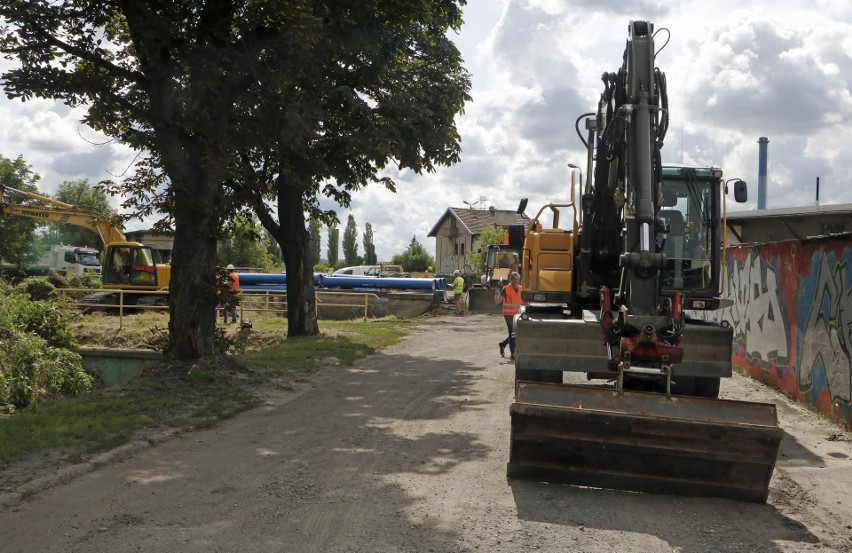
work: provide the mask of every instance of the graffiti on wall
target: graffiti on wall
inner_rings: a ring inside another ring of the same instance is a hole
[[[786,361],[789,355],[788,330],[785,325],[786,319],[781,307],[779,281],[774,267],[764,262],[755,250],[748,249],[743,260],[735,256],[729,256],[726,280],[725,297],[733,301],[733,305],[718,312],[715,317],[718,322],[725,320],[734,328],[734,341],[742,345],[746,358],[751,362],[757,364],[765,371],[769,371],[771,365]]]
[[[727,266],[724,297],[733,303],[715,314],[715,320],[728,322],[734,329],[734,364],[769,384],[785,391],[816,410],[840,419],[849,427],[852,408],[852,272],[848,267],[852,252],[847,240],[835,239],[816,243],[804,244],[800,242],[768,244],[729,249],[726,256]]]
[[[805,318],[800,324],[798,355],[798,383],[804,390],[814,387],[814,373],[819,367],[824,371],[828,395],[834,401],[841,401],[848,404],[852,399],[852,353],[850,349],[850,333],[852,329],[852,290],[848,283],[848,268],[846,260],[835,260],[829,252],[821,250],[814,253],[811,264],[811,273],[803,283],[799,299],[799,311]]]

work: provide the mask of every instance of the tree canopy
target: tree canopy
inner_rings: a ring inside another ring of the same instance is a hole
[[[368,221],[365,225],[365,231],[363,235],[364,259],[364,263],[367,265],[373,265],[378,263],[373,235],[372,226]]]
[[[0,242],[0,259],[5,263],[22,268],[32,261],[30,253],[36,242],[36,230],[39,221],[33,219],[6,215],[0,215],[0,234],[3,238]],[[32,171],[31,167],[20,156],[13,160],[0,155],[0,185],[6,186],[28,192],[39,192],[37,184],[40,177]],[[6,190],[3,195],[3,201],[7,203],[19,203],[26,199],[11,191]]]
[[[344,257],[344,261],[346,265],[355,265],[359,264],[358,257],[358,245],[357,241],[358,233],[356,223],[353,215],[349,214],[342,241],[342,245]]]
[[[405,252],[393,256],[391,263],[402,265],[406,271],[424,271],[427,267],[434,266],[434,259],[417,240],[414,235],[411,242]]]
[[[482,230],[477,240],[477,245],[476,249],[471,249],[466,255],[466,265],[473,268],[477,274],[482,274],[485,272],[486,260],[489,245],[500,243],[502,240],[506,230],[501,227],[491,225]]]
[[[238,161],[229,180],[229,198],[236,204],[250,204],[266,228],[278,239],[288,270],[288,336],[318,333],[312,306],[314,299],[308,259],[309,241],[304,215],[335,227],[339,222],[335,211],[321,208],[323,195],[348,208],[352,193],[373,182],[395,191],[395,183],[384,170],[391,165],[420,174],[459,161],[460,143],[454,119],[469,98],[470,78],[462,66],[459,51],[445,34],[460,27],[462,0],[422,0],[415,2],[384,1],[362,4],[355,11],[348,3],[295,2],[302,9],[283,11],[277,23],[286,40],[286,47],[265,50],[252,66],[253,80],[239,100],[250,116],[241,121],[238,139],[232,142]],[[338,258],[329,250],[329,264],[333,266]],[[354,261],[350,250],[347,261]]]
[[[77,206],[90,208],[106,215],[112,216],[112,219],[118,221],[117,212],[109,203],[107,195],[102,188],[91,185],[88,179],[65,181],[60,184],[56,192],[52,197],[57,200]],[[45,242],[49,244],[61,243],[68,245],[96,247],[100,249],[102,245],[101,238],[92,231],[75,225],[59,224],[53,224],[46,228]]]
[[[337,265],[339,252],[339,229],[335,227],[329,227],[327,234],[327,257],[329,266],[333,268]]]
[[[273,272],[277,268],[277,261],[269,251],[268,236],[254,217],[240,217],[233,219],[226,229],[226,234],[222,239],[219,253],[220,265],[232,264],[236,266],[258,269],[264,272]]]
[[[318,265],[321,259],[321,248],[320,225],[315,221],[310,221],[309,226],[310,254],[309,263],[312,267]]]

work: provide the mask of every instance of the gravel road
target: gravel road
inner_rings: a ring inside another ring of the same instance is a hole
[[[32,496],[15,506],[0,510],[0,549],[4,552],[347,552],[380,553],[425,552],[526,552],[647,553],[852,551],[852,442],[849,434],[743,376],[723,382],[723,397],[777,403],[786,435],[773,479],[769,504],[757,505],[725,500],[648,495],[505,479],[514,367],[496,351],[504,329],[500,316],[482,314],[459,317],[444,315],[426,318],[406,340],[352,366],[330,365],[300,391],[271,397],[266,405],[206,431],[185,434]]]

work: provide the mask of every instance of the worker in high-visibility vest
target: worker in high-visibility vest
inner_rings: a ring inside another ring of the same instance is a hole
[[[224,311],[224,323],[228,324],[228,319],[230,314],[232,323],[237,323],[238,313],[238,295],[240,290],[239,276],[232,264],[228,264],[226,268],[227,276],[226,280],[227,284],[227,295]]]
[[[502,303],[502,313],[508,329],[508,337],[499,343],[499,348],[501,357],[505,357],[505,349],[508,344],[510,351],[510,359],[514,360],[516,351],[516,337],[513,331],[513,324],[514,316],[519,313],[521,305],[525,305],[521,296],[522,286],[519,284],[520,276],[518,272],[512,271],[509,275],[509,283],[501,288],[495,291],[494,301],[498,304]]]

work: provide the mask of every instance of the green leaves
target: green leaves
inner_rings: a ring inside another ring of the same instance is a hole
[[[41,397],[58,394],[79,394],[92,388],[92,377],[84,372],[80,356],[68,349],[77,346],[76,338],[70,330],[68,321],[52,301],[30,301],[26,294],[5,287],[0,293],[0,409],[7,410],[16,407],[25,407],[37,402]]]
[[[412,237],[412,241],[406,251],[401,254],[395,254],[390,263],[402,265],[406,271],[424,271],[427,267],[435,265],[434,259],[416,239],[416,237]]]
[[[345,227],[342,241],[342,245],[344,257],[344,263],[347,265],[355,265],[359,264],[358,257],[358,246],[357,239],[358,235],[356,223],[353,215],[349,214],[346,227]]]

